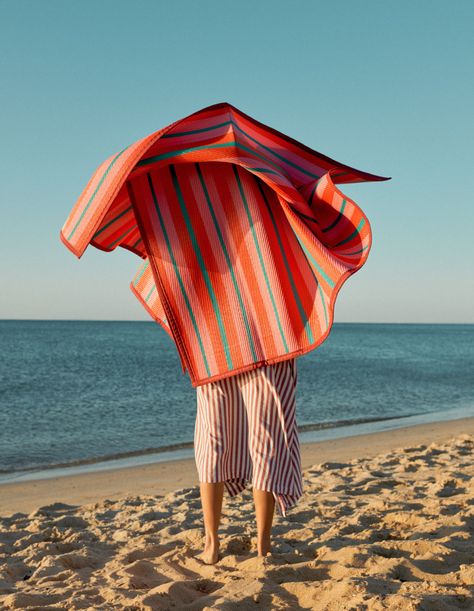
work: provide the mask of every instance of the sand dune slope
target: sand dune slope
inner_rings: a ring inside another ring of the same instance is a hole
[[[0,519],[0,607],[6,609],[98,609],[102,610],[193,609],[321,609],[339,611],[346,609],[454,610],[474,608],[474,435],[461,435],[446,443],[409,447],[367,459],[316,465],[304,471],[305,494],[298,506],[291,511],[287,519],[275,517],[273,557],[257,559],[251,490],[232,500],[225,498],[221,537],[222,560],[210,567],[195,558],[202,546],[202,516],[197,488],[185,488],[160,497],[148,496],[130,497],[81,506],[58,504],[41,507],[30,514],[17,514]]]

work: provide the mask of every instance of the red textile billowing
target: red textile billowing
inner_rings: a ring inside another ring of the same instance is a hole
[[[371,247],[371,225],[360,207],[337,188],[335,184],[389,179],[350,168],[257,121],[226,102],[207,107],[140,140],[107,159],[93,175],[60,231],[62,241],[79,258],[89,244],[110,252],[120,245],[144,259],[130,287],[153,319],[163,327],[175,342],[184,372],[188,372],[193,386],[301,355],[323,343],[332,326],[335,299],[344,281],[365,263]]]

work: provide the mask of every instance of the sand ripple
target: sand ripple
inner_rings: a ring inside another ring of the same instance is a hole
[[[275,517],[273,557],[257,559],[251,490],[232,500],[225,498],[221,535],[222,560],[210,567],[196,558],[204,543],[198,488],[185,488],[159,497],[151,496],[129,497],[81,506],[58,503],[42,507],[28,515],[19,513],[0,519],[0,604],[2,609],[95,609],[104,610],[197,609],[203,610],[288,609],[346,610],[353,609],[447,610],[474,609],[474,436],[462,435],[444,444],[422,445],[345,463],[324,463],[304,470],[304,497],[285,519]]]

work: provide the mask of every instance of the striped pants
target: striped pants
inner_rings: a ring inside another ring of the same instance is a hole
[[[196,387],[197,395],[197,411],[194,436],[195,459],[200,482],[223,482],[229,495],[234,496],[244,490],[249,481],[255,489],[273,492],[277,508],[284,518],[288,509],[295,504],[302,494],[301,456],[296,419],[296,385],[297,379],[296,358],[261,367]]]

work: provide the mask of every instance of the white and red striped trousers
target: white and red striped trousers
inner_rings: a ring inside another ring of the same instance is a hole
[[[289,359],[197,386],[197,411],[194,437],[195,459],[200,482],[223,482],[229,495],[234,496],[246,488],[247,482],[251,482],[254,488],[273,492],[278,510],[284,518],[288,509],[294,505],[302,494],[302,481],[300,447],[296,419],[296,386],[297,380],[296,359]]]

